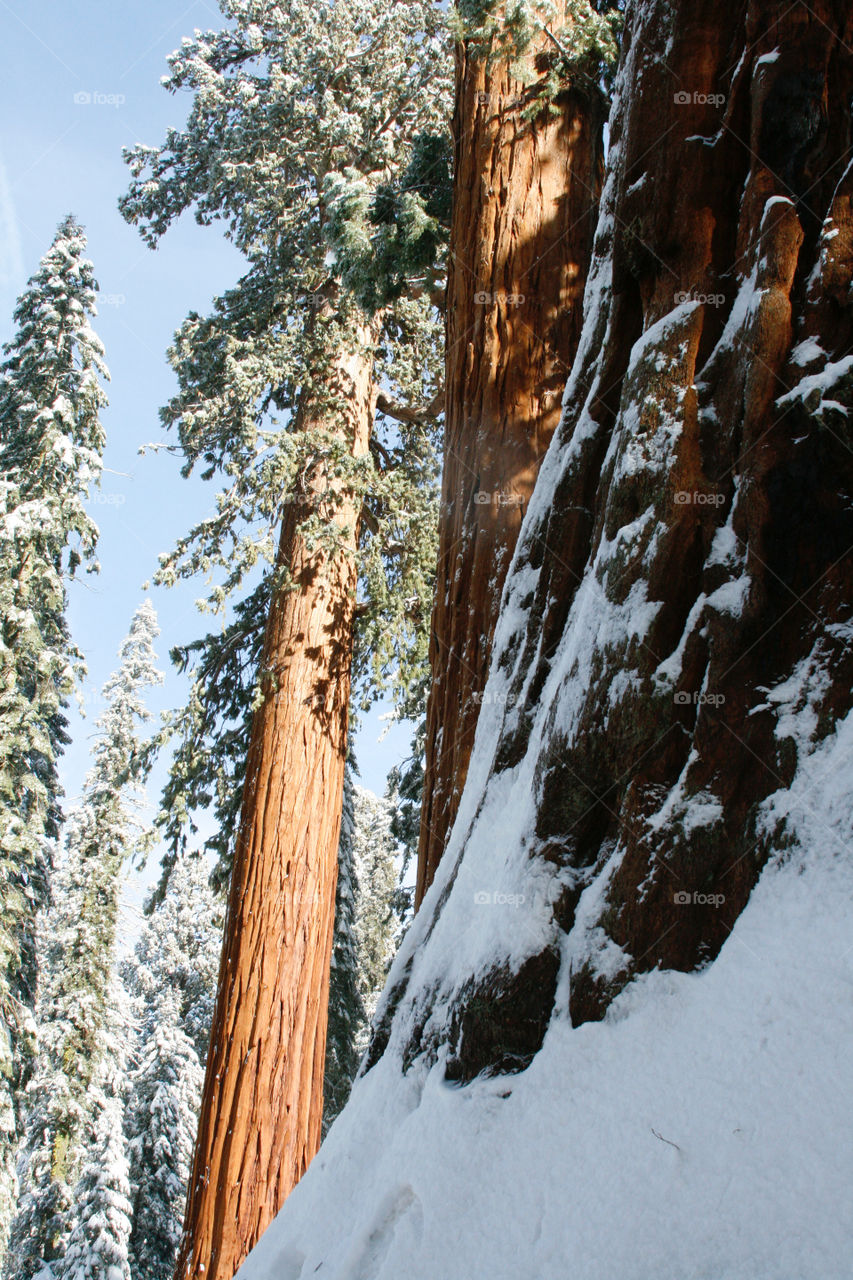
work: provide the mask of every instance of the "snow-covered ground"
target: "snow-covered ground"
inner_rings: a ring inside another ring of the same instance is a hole
[[[456,1086],[444,1082],[442,1064],[404,1074],[392,1052],[361,1080],[310,1170],[240,1272],[241,1280],[505,1280],[849,1280],[853,1272],[853,1107],[853,877],[849,783],[853,761],[853,719],[849,719],[804,762],[791,790],[766,802],[768,823],[784,814],[799,843],[766,870],[719,957],[702,973],[655,972],[635,980],[616,1000],[604,1022],[575,1028],[556,1015],[541,1050],[525,1073]]]

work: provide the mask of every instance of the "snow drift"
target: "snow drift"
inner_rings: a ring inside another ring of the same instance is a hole
[[[829,828],[806,831],[810,851],[766,872],[716,961],[702,973],[655,972],[637,980],[616,999],[604,1021],[573,1028],[566,1016],[555,1018],[532,1065],[517,1077],[478,1079],[462,1088],[446,1083],[443,1061],[402,1074],[390,1050],[360,1083],[305,1177],[239,1273],[246,1280],[303,1280],[316,1274],[331,1280],[460,1280],[653,1280],[847,1280],[853,1213],[846,1189],[853,1178],[853,1129],[848,1102],[853,1035],[853,942],[849,925],[853,872],[834,844],[850,840],[849,772],[853,750],[853,724],[849,722],[813,767],[824,779],[809,803],[828,802]]]

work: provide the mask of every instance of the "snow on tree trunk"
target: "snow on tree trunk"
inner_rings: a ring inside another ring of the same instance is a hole
[[[448,1078],[467,1081],[482,1071],[518,1071],[536,1055],[554,1010],[565,1006],[574,1025],[599,1018],[634,975],[659,967],[692,970],[717,956],[768,858],[786,848],[784,797],[800,764],[851,707],[850,601],[853,597],[853,469],[848,420],[853,390],[849,294],[853,272],[850,159],[853,15],[836,6],[648,2],[631,11],[613,118],[607,177],[585,305],[585,329],[567,392],[566,411],[539,479],[508,580],[471,775],[442,869],[398,955],[368,1063],[390,1042],[404,1064],[446,1053]]]
[[[420,903],[443,853],[463,789],[486,680],[501,591],[540,464],[559,421],[562,394],[580,334],[583,292],[590,260],[603,157],[601,96],[567,90],[530,116],[533,91],[518,79],[507,59],[490,62],[472,39],[458,44],[453,128],[455,157],[454,204],[448,263],[445,440],[438,571],[430,654],[433,677],[428,704],[426,758],[416,901]],[[542,54],[552,46],[541,31],[534,48]]]
[[[175,1276],[229,1280],[314,1157],[321,1135],[327,1008],[345,755],[356,584],[355,551],[359,509],[345,488],[338,489],[337,502],[324,499],[328,519],[338,531],[338,550],[308,545],[296,529],[304,515],[294,501],[280,535],[280,564],[288,569],[294,588],[274,594],[267,626],[262,664],[265,695],[253,718],[240,829],[231,881],[219,981],[183,1239]],[[337,372],[345,395],[349,434],[346,444],[355,458],[366,455],[375,402],[370,355],[358,350],[340,359]],[[307,482],[306,499],[325,492],[327,484],[320,464]],[[359,334],[368,347],[370,332]]]

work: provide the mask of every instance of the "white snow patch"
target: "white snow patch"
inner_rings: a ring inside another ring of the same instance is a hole
[[[723,809],[717,798],[707,792],[699,792],[692,795],[687,792],[686,782],[688,774],[697,764],[700,758],[694,747],[690,752],[677,781],[656,813],[646,818],[646,825],[653,832],[657,833],[676,822],[680,823],[688,835],[694,831],[712,825],[722,817]]]
[[[806,366],[817,360],[826,359],[826,354],[816,339],[810,337],[802,341],[795,346],[791,354],[791,363],[800,367]]]
[[[748,575],[743,575],[739,578],[734,579],[725,583],[707,597],[707,605],[720,613],[727,613],[733,616],[740,616],[748,596],[750,584],[750,579]]]
[[[596,976],[606,981],[611,980],[626,969],[631,960],[630,955],[613,941],[598,924],[606,905],[607,892],[612,878],[621,862],[625,850],[618,844],[602,868],[582,893],[576,907],[574,924],[563,945],[563,962],[560,985],[556,998],[557,1007],[568,1007],[569,981],[572,974],[584,965]]]
[[[716,529],[710,552],[705,566],[737,564],[744,558],[740,543],[729,520],[727,524]]]
[[[799,400],[816,410],[819,403],[826,403],[826,394],[853,371],[853,356],[847,356],[838,361],[830,362],[818,373],[804,377],[793,390],[779,398],[775,404],[781,409]]]

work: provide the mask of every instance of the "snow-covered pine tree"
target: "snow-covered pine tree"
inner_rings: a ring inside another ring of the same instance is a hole
[[[354,928],[357,947],[359,989],[368,1024],[372,1017],[394,955],[398,919],[394,908],[398,885],[396,844],[391,831],[392,811],[388,801],[361,787],[354,787],[354,834],[353,857],[358,887]],[[367,1036],[366,1031],[359,1043],[359,1054],[366,1048]]]
[[[148,917],[131,959],[122,968],[138,1027],[131,1071],[125,1125],[129,1148],[132,1219],[129,1253],[133,1280],[162,1280],[170,1274],[179,1244],[203,1080],[203,1072],[217,981],[223,915],[220,901],[211,889],[206,861],[198,856],[183,856],[176,862],[165,894]]]
[[[143,699],[145,689],[161,682],[153,646],[158,630],[154,607],[147,601],[138,608],[120,651],[121,666],[104,685],[105,709],[97,722],[98,736],[79,807],[69,819],[64,860],[59,869],[55,898],[44,932],[43,954],[44,988],[38,999],[38,1063],[28,1091],[27,1143],[22,1157],[21,1200],[12,1231],[9,1274],[15,1280],[26,1280],[62,1260],[70,1227],[69,1209],[98,1095],[93,1089],[103,1062],[110,1056],[114,956],[122,870],[128,858],[146,841],[147,833],[137,813],[146,758],[137,727],[149,717]]]
[[[132,1271],[137,1280],[160,1280],[172,1271],[179,1246],[203,1081],[203,1068],[191,1039],[180,1027],[176,1001],[174,997],[160,1001],[157,1013],[162,1021],[152,1027],[130,1081],[132,1091],[128,1107],[127,1134],[129,1138],[132,1215],[130,1250]]]
[[[325,1133],[346,1102],[358,1069],[361,1049],[366,1032],[367,1021],[360,983],[358,942],[356,932],[356,919],[360,890],[355,863],[355,793],[352,765],[348,763],[344,783],[335,908],[335,924],[331,964],[324,1083],[323,1129]]]
[[[99,416],[107,400],[102,384],[108,377],[102,345],[90,326],[97,288],[83,230],[73,217],[67,217],[13,312],[17,328],[0,367],[0,1260],[4,1251],[15,1200],[14,1161],[22,1124],[21,1100],[32,1061],[32,1016],[36,985],[35,921],[49,897],[50,843],[59,833],[57,758],[66,742],[64,708],[82,661],[69,636],[65,616],[65,584],[83,562],[93,569],[97,529],[85,510],[85,500],[100,474],[104,435]]]
[[[390,811],[390,831],[398,851],[397,886],[392,907],[396,917],[395,952],[401,944],[414,913],[415,885],[412,870],[417,865],[425,771],[426,719],[425,711],[426,695],[424,691],[423,702],[419,709],[408,758],[392,768],[388,775],[385,795]]]
[[[399,918],[396,910],[399,880],[397,865],[399,856],[392,830],[394,811],[390,802],[355,784],[351,765],[345,778],[330,988],[324,1086],[324,1133],[345,1105],[368,1041],[370,1021],[398,942]]]
[[[123,1129],[123,1111],[121,1097],[105,1095],[100,1098],[93,1140],[74,1192],[75,1221],[64,1255],[54,1271],[57,1280],[131,1280],[128,1247],[131,1227],[131,1211],[128,1166]]]
[[[450,68],[441,7],[430,0],[355,0],[345,5],[318,5],[301,0],[222,0],[229,27],[197,36],[173,55],[168,86],[195,92],[186,129],[170,132],[162,149],[138,148],[129,155],[135,178],[122,209],[153,244],[181,212],[193,206],[200,221],[221,219],[250,265],[239,286],[217,301],[210,317],[189,316],[171,353],[180,388],[163,417],[178,428],[187,466],[223,478],[215,515],[192,531],[163,562],[161,581],[213,572],[210,607],[233,605],[265,563],[269,572],[242,615],[243,631],[204,640],[195,659],[207,682],[194,690],[168,799],[182,840],[184,817],[196,800],[214,797],[229,826],[228,855],[235,851],[219,988],[179,1272],[228,1280],[316,1152],[321,1133],[323,1065],[341,802],[354,645],[369,683],[390,682],[403,698],[425,658],[436,527],[434,410],[439,327],[431,296],[439,275],[432,264],[395,279],[388,263],[414,264],[418,255],[380,252],[398,237],[438,245],[444,231],[420,189],[425,148],[417,139],[446,130]],[[256,1140],[271,1097],[288,1122]],[[260,654],[259,666],[223,690],[246,651]],[[367,290],[362,264],[382,261],[380,288]],[[397,425],[384,434],[373,429],[377,406]],[[271,877],[282,882],[281,898],[264,892]]]

